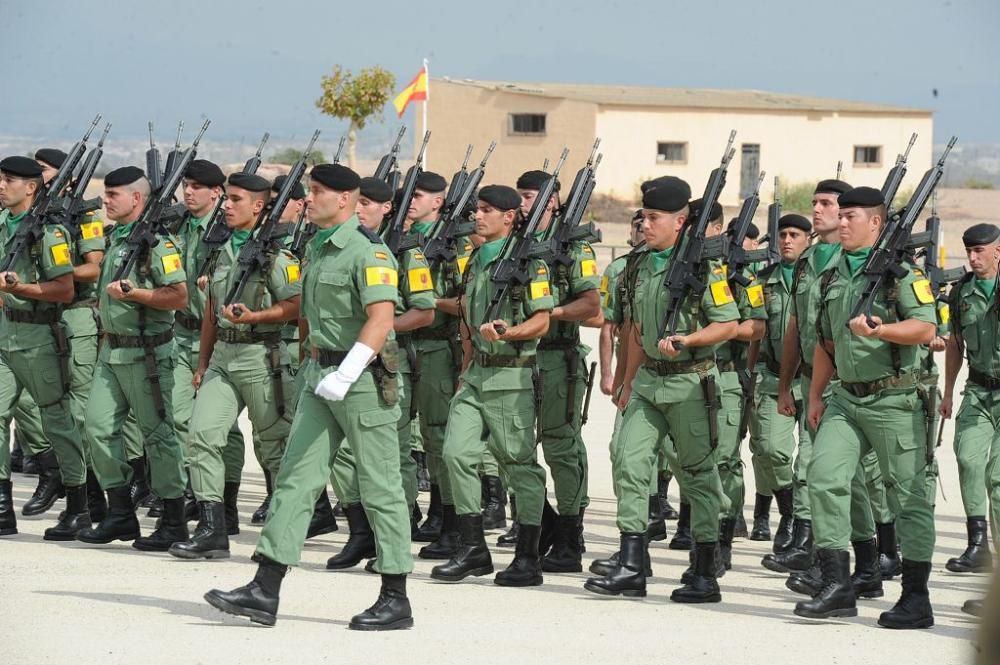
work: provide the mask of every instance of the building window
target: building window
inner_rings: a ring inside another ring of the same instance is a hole
[[[854,146],[854,166],[881,166],[881,146]]]
[[[656,162],[662,164],[682,164],[687,162],[687,144],[679,142],[657,142],[657,153]]]
[[[509,133],[512,135],[546,135],[546,115],[534,113],[514,113],[509,115]]]

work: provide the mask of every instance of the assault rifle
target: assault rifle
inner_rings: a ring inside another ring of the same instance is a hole
[[[766,261],[769,266],[778,263],[781,259],[779,237],[779,222],[782,215],[782,206],[780,197],[779,182],[777,175],[774,180],[774,192],[773,201],[768,207],[767,235],[762,241],[766,239],[767,243],[767,257]]]
[[[741,209],[732,228],[729,233],[722,234],[728,244],[725,260],[730,287],[735,293],[735,287],[745,288],[749,286],[752,280],[745,275],[746,268],[756,262],[767,260],[768,255],[767,250],[762,249],[754,250],[746,250],[743,245],[753,218],[759,205],[759,190],[765,176],[765,172],[761,171],[754,189],[748,197],[744,199]]]
[[[172,173],[183,154],[180,145],[181,137],[184,126],[184,120],[179,120],[174,149],[169,152],[167,156],[164,168],[164,177],[168,174]]]
[[[151,120],[148,124],[149,141],[150,147],[146,153],[146,174],[151,186],[152,191],[157,193],[162,185],[164,175],[161,154],[155,143],[153,131],[153,124]]]
[[[898,156],[895,164],[890,170],[884,183],[881,191],[886,207],[888,217],[894,212],[892,205],[907,169],[906,165],[909,153],[917,138],[917,134],[913,132],[904,153]]]
[[[555,191],[555,184],[559,173],[568,155],[568,149],[564,149],[552,173],[541,186],[537,195],[527,216],[507,237],[493,266],[491,275],[492,295],[485,312],[484,324],[499,318],[501,307],[512,298],[514,288],[527,286],[534,276],[530,268],[530,262],[534,259],[544,257],[547,252],[546,244],[535,239],[538,228],[546,212],[548,202]],[[497,332],[502,335],[506,332],[506,327],[496,326]]]
[[[332,163],[335,164],[339,164],[340,162],[343,151],[346,141],[346,135],[342,135],[339,141],[338,148],[334,156]]]
[[[405,233],[404,226],[410,203],[414,195],[418,178],[423,171],[422,167],[424,155],[432,132],[426,131],[414,166],[408,172],[402,188],[402,196],[388,220],[384,222],[379,232],[389,250],[398,258],[401,252],[422,245],[420,239],[406,238],[407,247],[403,247]]]
[[[390,149],[390,151],[381,158],[372,177],[379,178],[392,186],[391,177],[392,173],[398,169],[398,158],[400,142],[406,130],[405,125],[400,128],[394,143]]]
[[[851,312],[849,320],[863,314],[866,318],[869,327],[873,329],[877,327],[872,317],[872,310],[875,298],[889,280],[898,279],[906,275],[907,270],[903,264],[912,256],[910,237],[913,226],[943,175],[945,160],[958,139],[953,136],[936,164],[926,171],[912,197],[905,207],[899,212],[888,215],[876,244],[862,267],[862,271],[867,281],[861,297]]]
[[[595,173],[603,155],[597,153],[601,139],[596,139],[587,162],[577,173],[565,204],[556,210],[544,241],[549,247],[551,254],[547,261],[552,267],[568,269],[574,262],[570,249],[574,242],[600,242],[602,233],[591,222],[584,225],[580,224],[596,184]]]
[[[10,272],[19,258],[30,253],[33,246],[43,238],[50,215],[59,204],[64,189],[70,184],[75,170],[86,152],[86,144],[101,118],[98,113],[80,141],[73,145],[54,177],[37,192],[24,218],[20,223],[0,265],[0,272]],[[12,285],[18,282],[13,275],[8,274],[4,277],[7,284]]]
[[[925,231],[918,233],[911,233],[907,248],[914,252],[914,259],[923,257],[923,268],[926,276],[930,283],[935,297],[941,300],[945,286],[961,280],[967,273],[966,269],[962,266],[945,270],[940,263],[940,247],[941,221],[938,215],[936,203],[937,195],[935,191],[931,199],[931,213],[925,224]]]
[[[276,232],[283,212],[291,198],[292,190],[305,174],[306,162],[320,133],[317,129],[306,149],[292,167],[281,189],[273,200],[262,210],[255,223],[252,235],[241,248],[235,263],[236,278],[224,301],[226,307],[239,302],[251,276],[257,271],[268,265],[279,248],[283,235]],[[234,313],[240,315],[240,308],[234,308]]]
[[[50,211],[51,218],[59,223],[63,224],[74,237],[79,237],[81,232],[80,223],[84,216],[98,210],[102,207],[102,197],[95,197],[91,199],[84,199],[85,193],[103,154],[103,146],[111,127],[108,122],[97,145],[88,152],[76,177],[59,200]]]
[[[461,191],[450,206],[446,206],[441,217],[432,229],[422,250],[433,271],[444,262],[450,263],[457,258],[456,240],[471,234],[474,230],[474,223],[469,222],[465,216],[465,210],[472,200],[484,175],[486,165],[497,143],[493,141],[476,169],[468,173]]]
[[[444,204],[442,208],[446,210],[453,206],[455,202],[462,192],[469,175],[467,168],[473,149],[473,144],[468,144],[465,157],[462,163],[460,170],[454,174],[446,194]]]
[[[182,152],[178,158],[173,161],[173,168],[168,173],[161,189],[150,196],[137,220],[133,223],[132,228],[126,240],[126,248],[124,257],[111,281],[119,282],[123,292],[128,293],[133,289],[124,281],[135,267],[138,262],[151,248],[156,246],[160,240],[159,236],[166,218],[170,214],[173,195],[191,161],[195,158],[200,141],[211,122],[206,120],[191,146]]]
[[[224,206],[227,196],[224,189],[216,202],[210,217],[210,221],[201,239],[202,243],[209,247],[209,253],[199,271],[198,277],[209,276],[214,272],[220,255],[224,246],[231,238],[232,232],[225,222]],[[269,138],[269,133],[265,132],[254,156],[247,160],[243,168],[242,173],[250,175],[255,174],[262,162],[261,157],[264,146]]]

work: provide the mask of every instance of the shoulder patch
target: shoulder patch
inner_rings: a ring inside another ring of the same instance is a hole
[[[715,282],[710,285],[711,295],[715,306],[721,306],[735,302],[728,283],[724,280]]]
[[[585,245],[581,248],[583,252],[589,254],[593,254],[593,250],[589,245]]]
[[[725,272],[723,268],[721,267],[717,267],[712,270],[712,274],[716,276],[724,276]]]
[[[913,290],[918,303],[925,305],[934,302],[935,298],[931,288],[930,282],[926,279],[920,279],[912,283]]]
[[[80,224],[81,235],[84,240],[89,240],[104,237],[104,232],[103,227],[100,221],[89,221]]]
[[[171,241],[168,240],[164,242],[164,247],[167,249],[173,249],[175,248],[175,244]]]
[[[597,276],[599,273],[597,266],[596,260],[592,259],[584,259],[581,263],[581,276],[586,277]]]
[[[53,264],[57,266],[62,266],[71,264],[70,254],[68,244],[64,242],[51,246],[51,252]]]
[[[362,225],[357,226],[357,230],[371,242],[374,244],[382,244],[382,240],[380,236],[375,232],[370,230]]]
[[[53,232],[55,238],[60,238],[60,239],[65,237],[63,232],[57,229]]]
[[[746,289],[747,296],[751,307],[756,308],[762,307],[764,304],[763,286],[759,284],[753,284]]]
[[[298,282],[300,278],[300,268],[298,264],[291,264],[285,267],[286,279],[288,282],[290,284]]]
[[[379,251],[375,251],[375,258],[377,259],[384,260],[388,260],[388,256],[386,252]]]

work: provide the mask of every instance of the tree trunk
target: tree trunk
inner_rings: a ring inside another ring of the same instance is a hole
[[[347,144],[348,148],[348,164],[351,169],[356,171],[357,169],[356,151],[357,135],[357,127],[354,121],[352,121],[348,130],[347,136],[348,140]]]

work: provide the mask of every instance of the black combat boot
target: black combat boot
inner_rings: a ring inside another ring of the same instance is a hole
[[[895,521],[883,524],[876,524],[877,537],[881,575],[883,580],[890,580],[901,573],[901,562],[897,545]]]
[[[797,602],[794,612],[796,615],[808,618],[820,619],[857,616],[856,599],[850,577],[850,553],[845,550],[835,550],[823,549],[817,551],[823,579],[823,588],[812,600]]]
[[[187,522],[198,521],[200,518],[200,510],[199,503],[196,499],[190,487],[184,491],[185,507],[185,519]]]
[[[651,495],[648,500],[647,538],[650,542],[666,540],[667,532],[665,520],[661,510],[661,503],[658,495]]]
[[[540,529],[539,550],[539,554],[544,557],[548,552],[554,542],[556,534],[556,527],[559,515],[546,497],[544,501]]]
[[[607,575],[620,565],[620,551],[613,553],[608,559],[596,559],[592,561],[589,567],[590,572],[602,577]],[[644,550],[645,554],[644,561],[645,566],[644,571],[647,578],[652,577],[651,561],[649,556],[648,543]]]
[[[163,514],[157,523],[155,530],[147,537],[137,537],[132,545],[136,550],[145,551],[164,552],[169,550],[174,543],[183,543],[189,540],[190,536],[184,514],[185,508],[185,500],[183,496],[171,499],[163,499]]]
[[[55,526],[44,530],[43,540],[56,541],[72,541],[76,539],[76,534],[83,529],[90,528],[92,524],[87,501],[87,485],[65,486],[66,498],[66,510],[61,513],[58,522]]]
[[[230,553],[225,516],[225,506],[221,502],[199,502],[199,521],[192,536],[186,542],[175,542],[168,549],[169,554],[182,559],[216,559],[229,558]]]
[[[817,561],[814,560],[813,565],[807,570],[803,572],[792,572],[786,580],[785,585],[789,589],[795,592],[812,597],[815,597],[822,589],[824,585],[822,576],[822,572]]]
[[[483,518],[481,514],[458,515],[457,520],[459,529],[460,545],[454,555],[445,563],[434,567],[431,572],[431,578],[451,582],[457,582],[469,576],[481,576],[494,572],[491,556],[484,536]]]
[[[518,541],[519,529],[518,517],[516,507],[516,499],[514,494],[509,495],[511,510],[511,526],[507,532],[498,537],[497,542],[497,546],[502,547],[514,547]]]
[[[968,517],[967,522],[968,545],[965,551],[958,557],[949,559],[946,564],[947,570],[958,573],[983,573],[991,571],[992,565],[989,543],[987,537],[987,520],[983,517]]]
[[[16,473],[23,473],[24,452],[22,448],[19,444],[19,439],[17,431],[15,427],[12,439],[12,446],[10,454],[10,471]]]
[[[146,505],[151,497],[151,492],[146,475],[146,459],[144,456],[129,461],[128,463],[132,470],[132,477],[129,486],[133,507],[149,507]]]
[[[459,549],[460,541],[458,521],[454,505],[444,505],[441,533],[438,539],[421,548],[418,553],[418,558],[430,560],[449,560]]]
[[[440,486],[436,484],[431,484],[430,489],[430,501],[425,521],[419,528],[412,540],[416,542],[433,542],[440,537],[443,523],[443,511]]]
[[[153,518],[160,518],[163,514],[163,499],[151,491],[140,503],[138,507],[147,509],[146,516]]]
[[[735,522],[734,537],[746,539],[750,538],[746,521],[741,509],[739,514],[735,518]]]
[[[648,546],[644,533],[622,533],[620,537],[620,548],[615,566],[600,577],[590,578],[584,583],[584,588],[596,594],[613,596],[622,595],[628,597],[645,597],[648,560]]]
[[[660,511],[665,520],[674,521],[678,519],[680,513],[669,503],[668,493],[670,477],[665,471],[658,474],[658,479],[657,483],[658,487],[657,494],[660,501]]]
[[[23,459],[21,473],[24,475],[39,475],[39,465],[35,457],[29,453],[25,451]]]
[[[481,481],[486,502],[482,512],[484,521],[483,528],[487,530],[498,529],[506,529],[507,525],[506,514],[506,493],[502,481],[498,476],[482,476]]]
[[[92,523],[97,523],[102,522],[107,513],[108,505],[105,495],[101,488],[96,476],[93,470],[88,469],[87,474],[87,493],[88,507]]]
[[[410,604],[406,594],[406,574],[392,575],[383,574],[381,587],[379,596],[375,604],[362,613],[354,616],[349,623],[349,628],[353,630],[370,631],[376,631],[406,629],[412,627],[414,623]]]
[[[548,553],[543,557],[541,569],[545,572],[568,573],[582,571],[582,553],[580,547],[580,533],[582,529],[582,513],[575,515],[559,516],[556,528],[556,538]]]
[[[271,473],[267,470],[262,471],[265,479],[266,495],[262,502],[252,515],[251,520],[251,524],[263,524],[266,520],[273,492],[272,478]]]
[[[784,551],[776,554],[769,553],[762,558],[762,565],[766,568],[775,572],[787,573],[794,571],[806,571],[813,562],[813,538],[811,520],[796,519],[794,522],[792,546]]]
[[[38,484],[33,494],[22,507],[22,515],[31,516],[42,514],[52,507],[55,502],[66,494],[62,481],[57,458],[53,449],[50,448],[36,456],[39,466]]]
[[[672,550],[690,550],[693,546],[693,540],[690,528],[691,510],[691,505],[682,500],[680,504],[679,517],[676,527],[676,531],[668,546]]]
[[[734,537],[736,519],[732,518],[725,518],[720,520],[719,543],[720,566],[721,572],[717,577],[721,577],[728,570],[732,569],[732,544]]]
[[[332,509],[326,488],[324,488],[317,499],[312,517],[307,532],[306,538],[308,539],[334,532],[338,530],[338,525]]]
[[[769,513],[772,501],[772,496],[768,495],[756,494],[753,523],[753,527],[749,537],[750,541],[770,541],[772,537],[769,522]]]
[[[716,577],[718,566],[718,543],[697,543],[694,549],[694,575],[690,582],[672,592],[670,597],[672,601],[682,603],[715,603],[721,601],[721,594]]]
[[[855,558],[855,568],[850,580],[856,597],[868,599],[879,598],[884,595],[876,539],[852,542]]]
[[[421,451],[411,451],[411,457],[416,464],[417,468],[416,476],[418,492],[423,493],[430,492],[432,483],[426,461],[426,454]]]
[[[541,527],[521,524],[518,531],[519,535],[515,551],[515,556],[512,562],[506,569],[495,576],[494,583],[501,586],[519,587],[536,586],[543,584],[543,579],[540,561],[539,543],[541,532]]]
[[[692,548],[689,552],[689,566],[682,574],[680,581],[682,585],[690,585],[694,581],[697,574],[697,548]],[[715,578],[720,579],[725,576],[727,569],[721,546],[715,549],[716,558],[715,561]],[[727,527],[723,524],[724,520],[720,520],[719,537],[721,542],[724,537],[730,537],[730,542],[729,548],[731,553],[731,537],[725,532]]]
[[[214,589],[206,593],[204,597],[207,602],[214,607],[229,614],[247,617],[253,622],[271,626],[275,625],[281,582],[287,571],[287,567],[256,553],[254,558],[259,564],[257,572],[253,580],[247,585],[227,592]]]
[[[792,486],[774,491],[774,496],[776,500],[780,517],[778,527],[774,535],[772,550],[774,554],[779,554],[791,548],[794,542],[793,531],[793,524],[794,520],[793,513],[794,507]]]
[[[410,530],[411,542],[416,535],[417,535],[421,521],[423,516],[417,501],[415,500],[411,506],[410,517]]]
[[[94,544],[108,544],[115,540],[130,541],[140,537],[140,531],[131,497],[130,485],[123,485],[116,488],[107,490],[108,510],[106,518],[92,528],[84,528],[75,535],[78,541]]]
[[[934,625],[934,617],[929,598],[928,582],[931,570],[931,562],[920,562],[904,559],[902,561],[902,594],[899,600],[892,609],[881,614],[878,620],[878,624],[883,627],[895,629],[916,629],[929,628]]]
[[[224,486],[225,523],[227,535],[231,536],[240,534],[239,524],[238,505],[237,501],[240,486],[240,482],[226,482]]]
[[[12,485],[10,480],[0,480],[0,536],[5,536],[14,535],[18,533],[16,522],[16,514],[13,508],[12,495]]]
[[[376,557],[376,550],[374,533],[361,503],[346,505],[345,512],[349,528],[349,537],[340,553],[328,559],[326,568],[330,570],[348,569],[357,565],[364,559],[370,559]]]

